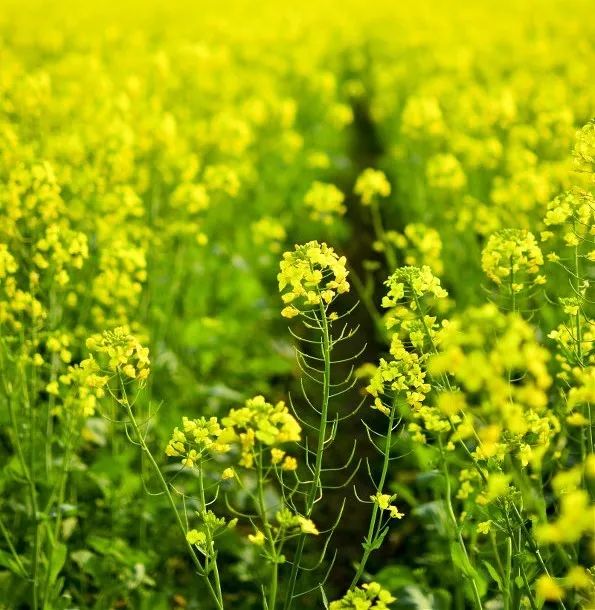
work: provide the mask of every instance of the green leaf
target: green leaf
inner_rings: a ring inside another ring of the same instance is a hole
[[[476,571],[471,565],[468,558],[464,553],[459,544],[455,543],[451,543],[450,547],[451,555],[454,564],[462,573],[468,577],[473,578],[477,575]]]
[[[49,569],[49,584],[52,585],[56,580],[58,576],[64,565],[66,559],[67,553],[67,546],[61,543],[57,543],[53,548],[51,555],[51,561]]]
[[[76,563],[79,568],[81,568],[86,565],[89,561],[91,559],[95,556],[92,552],[86,549],[82,549],[75,551],[71,552],[70,556],[72,560]]]
[[[328,601],[326,594],[322,585],[320,585],[320,590],[325,610],[328,610],[329,606]]]
[[[431,597],[430,597],[423,593],[421,589],[416,586],[407,586],[399,596],[398,601],[398,608],[410,610],[428,610],[434,607]]]
[[[26,577],[27,575],[23,573],[18,564],[10,553],[0,549],[0,566],[6,567],[12,572],[18,576],[22,577]]]
[[[497,584],[500,591],[503,591],[503,585],[502,580],[496,569],[495,569],[493,565],[486,561],[482,561],[491,577]]]
[[[458,544],[453,542],[450,547],[452,559],[456,567],[460,569],[463,574],[469,579],[474,581],[481,595],[483,595],[487,589],[487,583],[485,577],[477,570],[472,566],[468,558]]]

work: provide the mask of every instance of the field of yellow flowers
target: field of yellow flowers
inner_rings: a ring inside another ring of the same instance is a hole
[[[76,4],[63,0],[3,0],[0,16],[0,610],[595,610],[595,213],[595,21],[589,0],[366,2],[362,0],[288,2],[130,1]]]

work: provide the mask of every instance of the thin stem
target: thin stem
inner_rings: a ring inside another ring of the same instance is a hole
[[[367,545],[359,565],[349,588],[355,587],[361,578],[370,555],[372,552],[372,543],[376,524],[376,520],[379,509],[378,503],[374,502],[373,504],[368,533],[366,540]],[[390,452],[396,405],[394,404],[390,411],[389,418],[388,429],[386,437],[386,445],[384,453],[383,464],[380,479],[377,488],[377,493],[382,493],[384,488],[390,461]]]
[[[515,540],[517,548],[517,556],[521,559],[518,563],[518,572],[522,579],[525,586],[526,592],[529,599],[532,610],[538,610],[531,588],[526,575],[521,557],[522,551],[522,546],[521,542],[522,538],[522,533],[520,529],[518,533],[519,535],[518,540],[516,540],[508,512],[505,508],[503,510],[509,535],[509,542],[512,549],[512,541]]]
[[[516,313],[516,294],[514,288],[514,266],[513,257],[511,254],[510,260],[510,264],[509,287],[511,298],[511,311]]]
[[[397,268],[397,259],[391,244],[387,240],[378,204],[375,200],[370,205],[374,231],[377,240],[380,241],[383,247],[383,251],[388,268],[390,274]]]
[[[135,418],[131,407],[124,390],[124,396],[122,403],[126,410],[137,440],[142,450],[149,461],[166,496],[186,545],[187,549],[198,572],[203,578],[211,596],[220,610],[223,610],[223,602],[215,591],[196,554],[195,550],[186,537],[187,532],[186,528],[171,492],[169,486],[151,452],[146,444],[144,437]],[[123,389],[123,383],[121,379],[120,380]]]
[[[33,522],[33,542],[31,554],[31,596],[32,610],[37,610],[39,601],[38,596],[38,580],[40,537],[39,532],[38,505],[37,492],[31,469],[31,464],[27,463],[22,445],[20,439],[17,420],[12,402],[12,395],[8,395],[8,401],[9,417],[13,428],[15,445],[19,462],[27,483],[31,508],[31,518]],[[29,410],[31,413],[31,407],[28,397],[28,393],[25,389],[24,393]],[[34,460],[31,454],[31,462]],[[31,420],[29,425],[32,425]]]
[[[212,568],[215,581],[215,585],[217,590],[217,596],[219,603],[223,606],[222,592],[216,554],[214,546],[214,542],[211,536],[211,532],[209,528],[205,527],[206,544],[209,550],[209,553],[213,558],[212,564],[208,555],[205,560],[207,562],[206,566]],[[202,509],[206,516],[207,507],[204,486],[203,470],[200,466],[199,473],[199,491]],[[209,578],[209,569],[205,569],[207,581]]]
[[[350,267],[349,272],[359,298],[364,305],[373,323],[377,333],[380,338],[385,338],[386,334],[386,330],[383,322],[369,293],[358,274],[353,267]]]
[[[451,496],[451,489],[450,478],[442,443],[442,439],[438,435],[438,439],[442,465],[446,488],[445,493],[447,512],[452,522],[453,527],[456,533],[457,542],[466,561],[467,565],[471,566],[466,546],[454,512]],[[470,579],[476,607],[480,610],[483,608],[478,588],[476,583],[474,577],[470,575],[465,575]]]
[[[262,463],[262,448],[258,460],[257,502],[259,514],[266,534],[266,538],[269,544],[272,562],[268,600],[268,610],[275,610],[277,597],[278,579],[278,562],[277,551],[275,546],[275,542],[271,526],[268,518],[267,511],[264,499],[264,481]]]
[[[583,427],[581,434],[581,445],[582,461],[584,462],[586,452],[585,447],[587,439],[589,443],[590,453],[595,453],[595,448],[593,434],[593,422],[590,402],[587,402],[586,407],[587,407],[589,424]],[[582,308],[578,307],[575,315],[576,335],[576,346],[578,365],[584,369],[583,354],[583,343],[581,319],[581,312]],[[577,295],[580,295],[582,280],[580,262],[579,248],[577,244],[574,248],[574,268],[575,291]],[[572,229],[576,232],[576,227],[574,224]],[[584,438],[588,435],[588,439]]]
[[[4,537],[11,553],[20,571],[23,578],[27,578],[27,572],[13,544],[9,533],[0,515],[0,532]]]
[[[67,415],[67,431],[66,444],[62,460],[63,462],[58,485],[52,490],[45,509],[46,514],[50,511],[52,504],[61,507],[64,502],[68,473],[73,452],[73,440],[74,436],[73,429],[73,415]],[[53,541],[58,541],[62,523],[62,512],[59,508],[55,522],[53,536]],[[45,578],[43,598],[43,608],[45,608],[47,603],[50,584],[50,571],[48,568]],[[51,565],[53,559],[54,547],[53,545],[49,552],[48,561],[48,565]],[[55,502],[56,489],[58,490]]]
[[[321,320],[322,342],[322,355],[324,362],[324,371],[322,393],[322,402],[320,412],[320,423],[315,464],[311,483],[306,498],[305,514],[306,518],[310,518],[318,491],[320,487],[320,480],[326,435],[331,378],[331,348],[329,328],[325,307],[321,299],[319,306]],[[290,575],[287,590],[284,606],[284,610],[290,610],[293,604],[295,588],[306,538],[305,534],[301,533],[299,537]]]
[[[510,537],[507,537],[505,542],[506,544],[506,566],[504,574],[505,582],[506,586],[505,605],[505,610],[509,610],[511,608],[510,604],[511,600],[511,596],[510,592],[512,579],[511,580],[512,566],[512,541]]]

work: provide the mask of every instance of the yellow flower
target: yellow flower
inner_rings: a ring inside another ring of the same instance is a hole
[[[286,456],[281,466],[282,470],[287,471],[295,471],[297,468],[298,464],[296,458],[295,458],[291,456]]]
[[[233,468],[229,467],[225,469],[224,470],[221,476],[222,480],[226,480],[230,479],[235,478],[235,472]]]
[[[58,396],[59,392],[59,386],[57,381],[52,381],[46,385],[46,390],[49,394]]]
[[[358,177],[354,189],[355,193],[360,196],[363,205],[370,205],[380,197],[386,197],[390,195],[391,191],[391,187],[386,176],[382,171],[370,168],[366,168]]]
[[[383,494],[379,492],[375,496],[371,496],[371,500],[376,504],[377,504],[380,509],[385,510],[389,507],[392,497],[388,494]]]
[[[487,489],[477,500],[479,504],[483,505],[491,502],[498,498],[507,495],[510,491],[510,484],[511,476],[503,473],[491,473],[488,477]]]
[[[537,596],[546,601],[561,601],[565,596],[564,590],[562,588],[551,576],[543,574],[539,577],[536,583],[536,587],[535,588]]]
[[[337,217],[341,216],[345,213],[346,209],[343,203],[345,198],[342,192],[335,185],[315,181],[305,195],[304,200],[306,207],[310,209],[310,217],[314,220],[320,221],[329,226]]]
[[[296,245],[293,252],[285,252],[280,263],[280,271],[277,277],[280,291],[284,303],[293,303],[282,310],[282,316],[291,318],[298,315],[300,310],[295,303],[307,308],[320,304],[323,300],[327,305],[338,295],[349,291],[350,287],[347,278],[346,259],[335,254],[334,250],[325,244],[313,241],[302,245]]]
[[[482,534],[486,535],[490,532],[491,526],[491,521],[484,521],[486,522],[482,522],[478,523],[477,528],[478,532]]]
[[[570,568],[564,580],[567,587],[571,587],[579,589],[587,589],[593,585],[593,580],[590,574],[581,566],[576,565]]]
[[[292,305],[291,305],[282,309],[281,314],[283,317],[288,318],[292,318],[298,316],[300,312],[297,308]]]
[[[134,366],[131,364],[127,364],[122,367],[122,372],[129,377],[133,379],[136,377],[136,372]]]
[[[142,382],[148,377],[150,360],[148,348],[142,346],[136,338],[130,334],[126,326],[116,328],[112,331],[105,331],[101,334],[94,335],[87,339],[86,345],[90,352],[98,354],[102,359],[106,360],[108,371],[115,373],[120,371],[128,377]]]
[[[300,528],[301,532],[306,534],[317,535],[319,534],[319,532],[312,520],[305,518],[301,516],[298,516],[298,521]]]
[[[578,427],[583,426],[589,425],[589,421],[582,413],[578,412],[574,412],[566,417],[566,420],[569,425]]]
[[[278,464],[284,457],[286,452],[278,448],[275,448],[271,449],[271,463],[274,464]]]
[[[257,529],[255,534],[250,534],[248,535],[248,539],[250,543],[256,546],[263,546],[265,542],[265,537],[264,533]]]
[[[187,532],[186,538],[188,542],[192,545],[201,545],[206,543],[206,536],[204,532],[196,530],[197,529],[192,529]]]
[[[543,255],[533,234],[528,231],[512,229],[505,229],[492,234],[482,252],[482,269],[490,279],[499,285],[504,281],[508,282],[513,280],[512,291],[516,293],[522,290],[526,281],[534,285],[544,283],[544,277],[537,274],[543,262]]]
[[[465,173],[458,159],[449,152],[444,154],[438,154],[430,158],[428,161],[426,172],[428,184],[434,188],[449,191],[458,191],[465,187],[467,180]]]

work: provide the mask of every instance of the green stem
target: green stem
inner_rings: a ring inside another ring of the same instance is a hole
[[[357,292],[359,299],[364,305],[374,325],[378,337],[385,341],[386,338],[386,330],[381,317],[378,312],[369,292],[365,288],[364,284],[358,274],[352,266],[349,269],[350,276]]]
[[[33,539],[31,563],[31,601],[33,610],[38,610],[38,579],[39,557],[39,548],[40,544],[39,535],[38,504],[36,487],[20,441],[17,421],[11,395],[8,395],[8,402],[9,416],[13,430],[15,446],[19,462],[27,483],[31,508],[31,518],[33,522]]]
[[[146,444],[142,433],[135,418],[128,400],[124,391],[124,397],[122,401],[123,406],[126,408],[130,423],[132,426],[137,440],[143,452],[149,461],[166,496],[186,545],[187,549],[194,564],[198,572],[203,578],[211,596],[215,602],[218,609],[223,610],[223,602],[215,591],[208,577],[203,568],[193,547],[188,541],[186,537],[187,529],[182,519],[170,490],[169,486],[151,452]],[[123,388],[123,383],[121,379],[120,380]]]
[[[505,599],[505,610],[510,610],[511,594],[510,592],[512,579],[511,580],[512,566],[512,542],[511,538],[507,537],[505,542],[506,544],[506,567],[504,575],[505,577],[506,590]]]
[[[450,477],[442,443],[442,438],[438,436],[439,447],[440,451],[442,465],[446,488],[445,493],[447,512],[452,522],[453,527],[456,533],[457,542],[465,559],[466,563],[471,566],[470,560],[464,540],[455,515],[451,497],[451,492]],[[480,610],[483,608],[478,588],[474,576],[467,575],[471,583],[475,604],[476,608]]]
[[[326,441],[326,431],[330,393],[331,357],[331,343],[328,322],[325,307],[321,299],[319,306],[321,320],[322,342],[322,356],[324,360],[324,370],[322,400],[320,415],[320,423],[315,464],[311,485],[306,498],[305,517],[310,519],[318,491],[321,485],[320,480],[324,450],[324,445]],[[295,588],[305,542],[305,534],[301,533],[299,537],[289,579],[284,605],[284,610],[290,610],[293,604]]]
[[[257,503],[259,514],[266,534],[266,538],[270,548],[272,563],[268,600],[268,610],[274,610],[276,606],[278,582],[278,562],[277,551],[271,526],[268,519],[267,510],[264,499],[264,487],[262,461],[262,449],[258,459]]]
[[[513,258],[511,255],[510,260],[510,275],[509,286],[511,297],[511,311],[516,313],[516,294],[514,290],[514,275]]]
[[[518,563],[518,573],[521,577],[525,586],[527,596],[529,599],[532,610],[538,610],[531,588],[526,575],[522,561],[522,532],[519,528],[518,535],[519,533],[518,540],[515,539],[515,533],[512,527],[507,509],[504,506],[502,512],[505,518],[509,536],[509,542],[512,548],[513,539],[516,541],[517,555],[520,559]]]
[[[374,231],[378,241],[380,241],[383,247],[383,251],[388,268],[389,274],[395,270],[397,266],[397,259],[391,244],[387,240],[379,208],[377,202],[374,201],[370,206]]]
[[[372,552],[372,547],[377,516],[379,509],[378,504],[374,501],[366,541],[367,545],[359,565],[349,588],[355,587],[361,578],[368,560]],[[377,489],[377,493],[382,493],[384,488],[390,462],[390,453],[392,436],[396,406],[394,403],[390,411],[388,428],[386,438],[386,447],[384,453],[383,463],[380,480]]]
[[[581,433],[581,445],[582,461],[584,462],[586,451],[585,447],[587,440],[589,444],[590,453],[595,453],[595,448],[593,434],[593,422],[590,401],[586,404],[589,422],[588,426],[583,426]],[[575,315],[576,337],[577,353],[578,365],[584,369],[583,354],[583,343],[581,319],[581,308],[579,307]],[[574,248],[574,260],[575,290],[577,295],[580,295],[581,285],[582,281],[581,279],[580,258],[578,244]],[[574,231],[576,232],[576,226],[573,226]],[[588,439],[585,438],[588,434]]]
[[[207,565],[212,568],[215,581],[215,585],[217,590],[217,597],[221,606],[223,606],[223,602],[219,571],[218,570],[217,557],[214,545],[214,541],[211,535],[211,530],[207,526],[205,529],[206,543],[209,550],[209,554],[213,559],[211,564],[210,557],[206,557]],[[203,472],[202,467],[199,470],[199,491],[202,508],[206,518],[207,507],[204,486]],[[209,578],[209,570],[206,570],[206,577]]]
[[[0,515],[0,531],[5,539],[12,556],[20,571],[23,578],[27,578],[27,572],[13,544],[9,533]]]
[[[60,508],[64,502],[68,473],[70,465],[70,460],[73,453],[73,440],[74,436],[73,429],[73,416],[68,416],[67,438],[65,449],[63,456],[63,462],[58,485],[52,490],[44,511],[48,514],[53,504],[58,507],[56,519],[54,526],[54,533],[53,540],[58,541],[59,536],[62,523],[62,512]],[[43,599],[43,603],[42,607],[45,609],[47,603],[50,584],[50,570],[48,569],[45,577]],[[52,545],[48,557],[48,567],[52,564],[54,549],[54,545]]]

